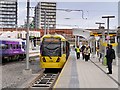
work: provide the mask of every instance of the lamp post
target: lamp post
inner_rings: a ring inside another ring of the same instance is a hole
[[[46,10],[44,10],[44,35],[46,35]]]
[[[105,40],[105,33],[104,29],[101,25],[106,23],[97,22],[94,24],[98,24],[99,26],[100,33],[102,33],[102,42],[106,41]],[[105,47],[101,45],[98,46],[100,46],[99,49],[99,53],[101,53],[104,57],[105,53]],[[96,44],[96,46],[97,46],[97,45]],[[104,58],[103,57],[103,59],[104,59]]]
[[[15,26],[17,32],[17,23]]]
[[[102,18],[107,18],[107,44],[109,44],[109,19],[111,18],[115,18],[115,16],[102,16]]]
[[[104,23],[98,22],[94,23],[99,25],[99,28],[101,28],[101,25],[104,24],[106,23]]]
[[[38,8],[36,6],[35,9],[35,22],[34,20],[35,24],[35,29],[37,30],[38,29],[37,24],[37,12]]]
[[[29,67],[29,5],[30,1],[28,0],[27,1],[27,33],[26,46],[26,68],[27,69],[23,70],[23,74],[28,75],[32,74],[32,71]]]
[[[26,46],[27,46],[26,53],[26,69],[29,70],[29,8],[30,2],[31,1],[27,0],[27,33]]]
[[[94,23],[99,25],[100,33],[102,28],[101,26],[102,24],[106,24],[104,23],[98,22]],[[104,33],[103,35],[104,31],[102,29],[102,37],[103,39],[102,40],[104,41]],[[96,48],[97,46],[97,40],[96,42]]]
[[[49,34],[49,20],[48,18],[48,22],[47,29],[48,27],[47,34]]]

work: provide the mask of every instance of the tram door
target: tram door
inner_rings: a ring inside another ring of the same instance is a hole
[[[117,49],[117,54],[120,59],[120,30],[118,30],[117,37],[118,46]]]

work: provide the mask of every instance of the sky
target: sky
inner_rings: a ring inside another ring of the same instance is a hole
[[[120,2],[119,0],[118,7],[118,26],[120,26]]]
[[[115,18],[110,19],[110,29],[114,29],[117,28],[118,24],[118,0],[116,0],[113,2],[112,2],[113,0],[109,0],[109,2],[106,1],[106,2],[101,2],[98,0],[100,2],[95,2],[94,0],[90,0],[89,2],[86,0],[84,2],[81,0],[81,2],[80,2],[76,0],[72,1],[74,0],[67,2],[68,1],[66,0],[66,2],[62,1],[63,2],[58,1],[57,4],[57,9],[62,9],[79,10],[83,10],[84,14],[84,18],[88,18],[86,19],[82,19],[82,12],[75,11],[69,12],[61,11],[57,10],[56,19],[57,28],[76,28],[93,29],[98,28],[98,25],[94,23],[97,22],[101,22],[106,24],[102,26],[106,26],[104,27],[107,28],[107,19],[103,18],[102,17],[102,16],[111,15],[115,16]],[[26,6],[26,2],[21,0],[20,0],[18,4],[18,24],[19,26],[23,24],[24,24],[25,18],[26,20],[26,14],[27,16],[26,11],[27,13]],[[31,1],[30,5],[31,7],[35,7],[38,1],[41,1],[39,0],[29,0]],[[34,16],[34,9],[30,9],[30,16]],[[67,18],[69,19],[66,19]]]

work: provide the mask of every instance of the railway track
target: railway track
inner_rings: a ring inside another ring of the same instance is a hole
[[[59,75],[59,71],[58,73],[43,73],[45,72],[41,73],[41,75],[34,80],[30,85],[28,88],[31,89],[35,89],[40,88],[43,89],[41,88],[51,89],[55,83],[55,82],[57,79]]]
[[[4,62],[0,62],[1,66],[2,65],[15,64],[15,63],[24,62],[26,60],[24,59],[20,59],[16,60],[13,60]],[[29,57],[29,61],[31,64],[31,62],[36,60],[36,59],[40,57],[36,56],[32,56],[34,57]]]

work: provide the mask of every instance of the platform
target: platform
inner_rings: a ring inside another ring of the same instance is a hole
[[[90,61],[86,62],[80,58],[80,59],[77,60],[75,55],[75,51],[71,51],[69,58],[64,67],[62,71],[61,72],[60,76],[59,76],[57,81],[54,86],[54,88],[118,88],[118,84],[103,71],[94,64],[97,62],[94,63],[89,60]],[[117,73],[115,69],[113,72],[113,78],[116,74],[117,76],[114,77],[117,77],[118,75],[115,73]],[[103,67],[107,69],[104,65]]]
[[[29,56],[30,58],[34,57],[38,57],[40,54],[40,50],[30,50],[29,52]]]

